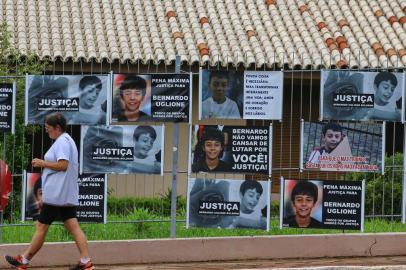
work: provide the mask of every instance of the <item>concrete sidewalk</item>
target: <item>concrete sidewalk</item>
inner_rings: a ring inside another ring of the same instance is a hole
[[[406,270],[406,256],[382,256],[378,257],[362,257],[340,258],[301,259],[286,259],[264,260],[242,261],[214,262],[173,263],[149,264],[121,265],[96,265],[96,270],[233,270],[285,270],[289,269],[302,270],[385,270]],[[65,270],[69,267],[65,267],[29,268],[39,270]]]

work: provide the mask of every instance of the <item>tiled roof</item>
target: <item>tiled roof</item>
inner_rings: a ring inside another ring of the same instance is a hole
[[[251,65],[272,67],[274,65],[296,67],[345,66],[356,67],[404,67],[406,63],[406,0],[168,0],[164,1],[158,0],[0,0],[0,22],[7,22],[14,46],[23,53],[32,52],[44,58],[79,61],[118,61],[122,63],[139,61],[171,64],[177,54],[181,56],[182,61],[192,64],[198,62],[202,65]]]

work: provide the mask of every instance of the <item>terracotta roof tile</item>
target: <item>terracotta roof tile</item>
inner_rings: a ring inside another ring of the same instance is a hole
[[[296,67],[342,66],[359,67],[393,67],[406,65],[406,0],[321,0],[315,1],[293,0],[197,0],[193,1],[181,0],[156,1],[152,0],[137,1],[125,0],[60,0],[56,1],[36,0],[2,0],[0,4],[0,22],[7,22],[12,42],[23,54],[33,52],[44,58],[80,61],[118,61],[122,63],[139,61],[171,64],[178,53],[182,60],[190,64],[198,62],[202,65],[251,65],[272,67],[274,65]],[[199,48],[199,44],[205,44],[204,48]]]

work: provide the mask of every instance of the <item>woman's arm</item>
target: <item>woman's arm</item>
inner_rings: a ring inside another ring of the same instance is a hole
[[[69,161],[67,160],[62,159],[57,161],[58,162],[50,162],[40,159],[39,159],[36,158],[32,160],[32,165],[33,167],[48,168],[57,171],[65,171],[67,170]]]

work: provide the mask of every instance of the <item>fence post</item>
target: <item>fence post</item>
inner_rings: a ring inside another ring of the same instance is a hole
[[[178,154],[179,132],[179,123],[174,123],[173,127],[172,138],[173,148],[172,152],[173,156],[172,163],[172,180],[171,203],[171,229],[170,238],[176,238],[176,219],[177,197],[177,178],[178,158]],[[175,73],[180,73],[181,59],[177,54],[175,62]]]

